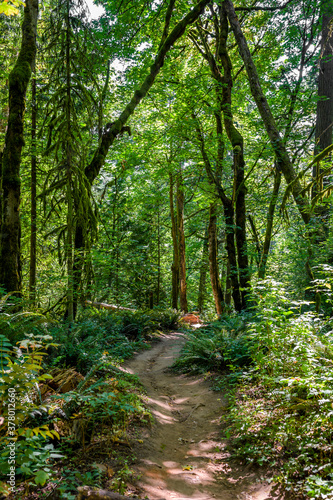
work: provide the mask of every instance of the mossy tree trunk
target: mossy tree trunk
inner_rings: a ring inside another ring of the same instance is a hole
[[[66,246],[67,276],[67,308],[66,315],[69,323],[73,322],[74,318],[74,263],[73,248],[74,220],[74,211],[72,190],[73,176],[73,153],[71,125],[72,92],[71,71],[71,37],[70,14],[70,1],[67,0],[66,5],[66,97],[67,97],[65,105],[66,109],[67,140],[65,145],[66,149],[66,176],[67,180],[66,185],[67,211],[67,237]]]
[[[236,311],[241,311],[243,307],[242,304],[242,299],[240,291],[240,285],[238,273],[237,259],[235,239],[234,214],[234,207],[232,202],[228,200],[224,199],[224,210],[226,229],[226,249],[228,257],[230,268],[230,273],[231,293]]]
[[[262,89],[257,69],[254,63],[246,40],[237,17],[232,0],[224,0],[223,5],[226,10],[238,47],[241,56],[248,76],[251,92],[260,114],[272,147],[275,153],[277,160],[281,166],[281,169],[286,181],[290,186],[295,202],[298,208],[303,221],[308,224],[310,220],[310,209],[308,200],[303,192],[303,188],[289,156],[284,140],[281,136],[266,97]]]
[[[21,296],[22,288],[21,265],[21,248],[20,239],[21,233],[20,214],[21,188],[20,175],[21,155],[24,144],[24,139],[23,135],[24,129],[25,98],[35,61],[36,53],[36,35],[38,8],[38,0],[26,0],[22,26],[22,38],[20,50],[16,63],[9,76],[9,112],[7,129],[2,157],[2,183],[1,187],[2,197],[1,231],[0,238],[0,282],[7,292],[17,292]]]
[[[220,20],[219,31],[215,34],[219,34],[218,47],[218,55],[217,59],[218,67],[215,71],[215,77],[219,84],[218,91],[218,99],[221,99],[221,106],[223,113],[225,129],[233,149],[234,189],[233,200],[235,204],[235,222],[236,228],[235,232],[239,273],[240,290],[242,303],[242,308],[246,308],[246,297],[250,284],[250,279],[247,248],[246,223],[246,204],[245,167],[243,138],[238,129],[235,127],[232,112],[232,89],[233,85],[232,70],[232,64],[227,50],[228,28],[228,22],[226,12],[222,5],[220,15]],[[222,77],[220,71],[223,67],[223,75]]]
[[[332,144],[333,118],[333,33],[332,29],[333,13],[333,0],[324,0],[321,8],[322,20],[322,28],[321,55],[319,65],[318,88],[318,97],[316,117],[315,148],[314,154],[317,155]],[[328,184],[327,179],[323,178],[323,171],[332,160],[330,154],[325,160],[324,164],[315,163],[313,167],[313,177],[315,181],[312,191],[313,198],[324,188],[325,180]],[[328,225],[329,212],[328,207],[317,205],[315,213],[324,221],[323,228],[324,228],[323,237],[320,238],[319,231],[316,237],[317,242],[327,238],[328,232]]]
[[[276,161],[274,176],[274,183],[272,195],[270,201],[268,210],[266,227],[264,243],[262,249],[261,256],[258,273],[258,277],[261,279],[265,278],[268,256],[270,248],[273,230],[274,213],[276,208],[279,191],[281,183],[281,171],[277,162]]]
[[[217,194],[222,202],[224,209],[226,228],[226,248],[230,265],[230,279],[232,283],[232,293],[235,309],[239,311],[246,307],[246,292],[249,286],[249,274],[246,235],[246,213],[245,198],[246,192],[244,174],[243,138],[234,125],[231,107],[231,93],[232,87],[231,62],[227,51],[228,23],[224,7],[219,5],[217,13],[211,6],[211,11],[214,22],[216,46],[215,54],[212,51],[212,47],[208,40],[206,31],[198,22],[197,26],[199,42],[191,36],[192,40],[209,65],[212,77],[215,82],[216,100],[217,104],[214,113],[216,124],[217,139],[216,172],[212,168],[208,156],[205,150],[204,138],[197,120],[195,121],[202,154],[209,182],[215,186]],[[227,196],[221,181],[222,177],[224,149],[222,115],[225,130],[233,148],[233,192],[231,197]]]
[[[230,277],[233,301],[236,311],[241,311],[242,309],[237,261],[237,255],[235,241],[234,205],[233,200],[227,196],[221,182],[220,167],[219,162],[217,162],[217,172],[214,172],[207,153],[205,145],[205,139],[200,127],[199,121],[193,113],[192,116],[196,131],[201,153],[203,160],[209,183],[215,186],[217,195],[221,201],[224,208],[224,212],[226,229],[226,249],[230,266]],[[214,114],[217,122],[218,131],[221,127],[221,119],[218,112]],[[221,150],[221,145],[219,145],[217,149]],[[220,133],[220,141],[222,141],[222,136]]]
[[[161,263],[161,226],[160,228],[161,221],[160,223],[161,214],[160,203],[158,203],[157,220],[157,278],[156,299],[156,304],[158,307],[160,300],[160,295],[162,282]]]
[[[230,306],[231,302],[231,294],[232,286],[230,276],[230,263],[228,258],[227,257],[226,266],[226,277],[225,292],[224,296],[225,298],[225,302],[226,306]]]

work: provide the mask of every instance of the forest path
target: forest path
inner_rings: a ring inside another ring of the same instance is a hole
[[[146,496],[151,500],[163,499],[168,500],[267,500],[272,498],[270,494],[271,487],[261,478],[259,473],[251,471],[246,467],[232,464],[228,459],[229,455],[224,449],[226,444],[220,437],[219,418],[227,406],[222,393],[210,391],[208,383],[199,376],[176,375],[166,370],[178,356],[185,341],[184,335],[180,333],[163,334],[160,341],[150,350],[139,354],[125,365],[126,371],[137,374],[147,390],[147,403],[154,417],[153,428],[142,430],[142,435],[137,437],[143,440],[142,444],[136,444],[133,451],[138,460],[133,467],[141,476],[136,486],[136,493],[142,498]]]

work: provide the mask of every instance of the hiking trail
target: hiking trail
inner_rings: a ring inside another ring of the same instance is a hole
[[[260,470],[246,466],[241,466],[230,461],[229,454],[225,449],[227,440],[221,439],[220,417],[226,409],[226,401],[221,393],[210,390],[209,383],[200,376],[177,375],[167,370],[178,356],[185,341],[184,334],[175,332],[161,336],[161,340],[150,350],[141,353],[125,364],[126,371],[138,375],[147,392],[146,402],[154,418],[153,427],[143,429],[140,437],[143,443],[137,443],[133,449],[137,460],[133,467],[140,477],[134,487],[136,494],[142,498],[146,497],[150,500],[164,499],[169,500],[265,500],[272,499],[271,485],[260,476]]]

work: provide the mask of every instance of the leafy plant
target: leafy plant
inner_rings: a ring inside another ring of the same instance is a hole
[[[5,477],[9,470],[13,453],[18,467],[17,473],[23,476],[34,477],[36,484],[44,484],[51,473],[49,461],[60,456],[54,452],[53,445],[48,443],[49,440],[59,436],[56,431],[49,429],[47,425],[42,425],[36,427],[29,425],[33,412],[42,410],[47,411],[39,399],[39,391],[38,384],[52,377],[46,373],[40,374],[42,370],[42,363],[47,347],[52,345],[50,336],[45,336],[29,334],[19,343],[19,347],[9,351],[10,342],[6,342],[6,350],[2,355],[7,354],[6,363],[2,363],[3,368],[0,375],[0,409],[3,420],[3,424],[0,433],[0,443],[2,451],[0,456],[1,470],[2,477]]]
[[[251,356],[256,344],[253,338],[246,333],[243,319],[237,318],[231,318],[229,324],[227,318],[217,321],[206,327],[201,328],[194,333],[187,334],[187,342],[183,349],[180,357],[176,361],[173,366],[174,370],[179,370],[191,372],[197,372],[216,371],[228,368],[242,367],[251,363]]]
[[[101,359],[106,362],[120,361],[133,355],[136,351],[147,347],[147,340],[153,332],[171,328],[176,324],[180,314],[174,310],[158,311],[122,311],[116,312],[98,311],[94,309],[84,313],[72,327],[70,336],[61,324],[51,328],[53,337],[61,344],[59,349],[52,351],[50,362],[55,366],[75,366],[81,373],[86,374],[92,367],[97,365]]]
[[[128,482],[133,480],[135,476],[135,471],[131,469],[129,467],[127,462],[125,460],[125,463],[123,467],[118,471],[115,477],[112,482],[112,489],[122,495],[124,495],[126,491]]]
[[[228,433],[234,435],[232,447],[234,454],[248,461],[266,465],[279,470],[274,479],[294,495],[305,496],[312,498],[328,498],[332,490],[333,475],[331,461],[333,450],[331,440],[332,433],[333,379],[333,335],[330,327],[331,320],[325,320],[310,312],[299,314],[304,302],[290,301],[281,283],[271,281],[259,284],[255,291],[258,307],[257,317],[249,326],[250,334],[257,344],[257,349],[251,353],[255,364],[242,375],[242,383],[231,402],[230,413],[226,419],[230,426]]]

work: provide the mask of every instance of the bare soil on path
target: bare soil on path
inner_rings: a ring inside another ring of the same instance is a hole
[[[147,391],[147,403],[154,417],[154,422],[151,429],[144,429],[139,437],[142,443],[138,442],[133,450],[137,458],[137,462],[133,467],[140,477],[135,486],[136,494],[142,498],[146,497],[150,500],[164,499],[169,500],[267,500],[273,498],[271,487],[261,476],[260,471],[237,465],[230,461],[229,453],[225,450],[226,444],[221,437],[220,417],[226,409],[226,401],[221,393],[211,391],[208,382],[199,376],[177,375],[167,370],[178,356],[185,341],[184,335],[180,333],[173,333],[162,336],[160,341],[150,350],[139,354],[125,365],[126,371],[137,374]]]

